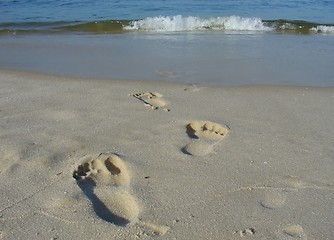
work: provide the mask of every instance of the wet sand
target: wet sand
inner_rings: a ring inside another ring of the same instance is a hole
[[[325,87],[334,87],[334,38],[330,35],[308,35],[263,33],[255,34],[244,32],[238,34],[218,33],[189,33],[159,34],[149,33],[85,35],[78,34],[52,35],[35,34],[10,35],[0,36],[0,69],[6,69],[37,72],[72,77],[81,77],[132,80],[166,81],[199,85],[241,86],[246,85],[279,85]]]

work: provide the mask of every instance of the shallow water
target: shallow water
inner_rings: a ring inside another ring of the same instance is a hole
[[[8,36],[0,38],[0,64],[1,68],[35,71],[67,76],[122,79],[134,79],[163,80],[195,84],[243,85],[250,84],[296,85],[307,86],[334,86],[334,37],[326,35],[305,35],[270,33],[254,34],[183,33],[179,34],[175,33],[171,34],[137,33],[135,34],[85,35],[40,35]]]

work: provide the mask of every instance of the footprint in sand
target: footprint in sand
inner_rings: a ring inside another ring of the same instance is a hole
[[[276,209],[280,208],[285,204],[286,200],[286,196],[284,192],[280,190],[271,190],[273,191],[266,192],[266,193],[263,200],[260,203],[262,207],[269,209]]]
[[[289,175],[285,176],[279,181],[288,187],[299,189],[303,188],[308,185],[300,178],[296,176],[292,176]]]
[[[100,184],[119,186],[129,186],[130,182],[130,176],[129,171],[127,167],[122,159],[115,155],[101,154],[96,158],[92,155],[88,155],[84,157],[84,158],[80,160],[81,164],[78,167],[73,173],[73,177],[77,180],[84,180],[88,178],[94,181],[95,183]]]
[[[306,189],[333,190],[333,184],[329,183],[319,182],[308,182],[297,176],[286,175],[280,178],[274,182],[269,182],[268,186],[251,187],[252,190],[259,190],[264,191],[264,195],[260,203],[261,206],[268,209],[277,209],[283,207],[287,200],[287,196],[288,196],[290,192],[295,191]],[[246,187],[242,189],[247,189]]]
[[[301,225],[296,224],[298,225],[290,225],[284,228],[283,233],[288,236],[294,239],[305,239],[307,238]]]
[[[20,156],[18,151],[15,151],[11,149],[7,150],[3,151],[5,152],[1,152],[2,157],[1,161],[1,165],[0,174],[4,173],[11,169],[14,169],[17,163],[19,162]]]
[[[177,77],[178,74],[176,72],[170,71],[156,71],[156,72],[159,77],[168,78],[173,78]]]
[[[256,232],[254,228],[248,228],[246,229],[245,229],[237,231],[238,232],[239,232],[240,237],[245,237],[250,236],[255,234]]]
[[[294,176],[284,176],[275,183],[279,185],[276,187],[273,186],[269,187],[260,187],[259,189],[265,190],[265,194],[262,201],[260,201],[260,205],[265,208],[270,209],[277,209],[283,207],[286,201],[288,192],[291,191],[300,189],[305,187],[306,186],[304,182],[298,177]]]
[[[73,172],[73,176],[77,181],[78,186],[79,186],[92,203],[94,210],[98,216],[104,220],[123,227],[129,223],[136,222],[140,213],[140,207],[135,197],[130,193],[128,188],[130,184],[130,174],[123,160],[115,155],[101,154],[96,157],[90,155],[83,158],[78,166]]]
[[[295,224],[296,225],[291,225],[287,226],[283,229],[274,233],[274,238],[277,239],[285,239],[283,240],[292,239],[290,240],[296,239],[307,240],[307,236],[304,231],[304,230],[301,225]]]
[[[73,173],[73,177],[77,180],[78,185],[91,202],[95,212],[101,219],[120,226],[124,226],[130,223],[135,223],[152,231],[156,235],[164,235],[169,229],[170,227],[153,224],[155,223],[145,222],[139,219],[141,209],[136,198],[131,194],[129,190],[131,175],[126,165],[122,159],[115,155],[102,153],[97,156],[91,155],[86,156],[79,161],[79,164]]]
[[[225,138],[230,128],[226,125],[223,125],[216,123],[208,121],[194,121],[186,124],[186,131],[189,137],[193,140],[185,146],[182,151],[188,154],[196,156],[202,156],[207,155],[213,151],[213,147],[218,143]]]
[[[314,189],[331,190],[331,192],[334,188],[334,187],[333,183],[328,183],[320,181],[312,181],[312,182],[304,180],[301,178],[297,176],[293,176],[287,175],[280,179],[279,182],[280,183],[289,188],[292,190],[292,189],[296,190],[303,189]]]
[[[171,111],[168,109],[164,107],[168,104],[167,103],[163,98],[163,95],[159,93],[155,92],[149,92],[145,93],[140,93],[132,94],[130,95],[140,100],[141,101],[147,106],[154,110],[161,109],[162,109],[165,111]]]

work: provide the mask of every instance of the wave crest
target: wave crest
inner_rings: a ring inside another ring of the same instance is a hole
[[[88,22],[83,21],[67,22],[44,22],[0,23],[0,35],[5,34],[21,34],[44,33],[69,33],[73,32],[82,33],[109,34],[135,32],[156,32],[160,33],[177,32],[194,32],[199,31],[229,33],[227,34],[244,32],[249,33],[273,32],[299,34],[334,34],[334,24],[322,24],[298,20],[287,20],[283,19],[269,20],[262,20],[256,17],[225,16],[208,18],[203,18],[191,16],[187,17],[180,15],[174,16],[161,16],[151,17],[139,20],[107,20]]]
[[[320,25],[315,27],[314,27],[309,30],[317,32],[322,33],[334,33],[334,26],[330,26]]]
[[[246,18],[237,16],[221,17],[211,18],[205,19],[197,17],[190,16],[188,17],[184,17],[180,15],[175,16],[167,16],[149,17],[145,19],[135,21],[131,21],[129,25],[123,27],[126,30],[135,30],[144,31],[165,32],[192,31],[201,30],[219,30],[242,31],[262,31],[273,30],[269,27],[265,26],[260,18]]]

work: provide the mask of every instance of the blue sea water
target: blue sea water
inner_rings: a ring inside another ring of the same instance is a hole
[[[199,84],[243,85],[248,84],[261,84],[319,86],[334,86],[334,1],[330,0],[157,0],[78,0],[74,1],[64,0],[55,1],[35,0],[0,0],[0,68],[34,71],[70,76],[103,78],[163,80]]]
[[[141,19],[148,17],[181,15],[186,16],[194,16],[204,18],[234,15],[244,17],[256,17],[269,20],[278,19],[310,21],[320,23],[334,23],[334,1],[330,0],[74,0],[60,0],[56,1],[38,0],[0,0],[0,22],[24,22],[65,21],[92,21],[116,19],[130,20]]]

